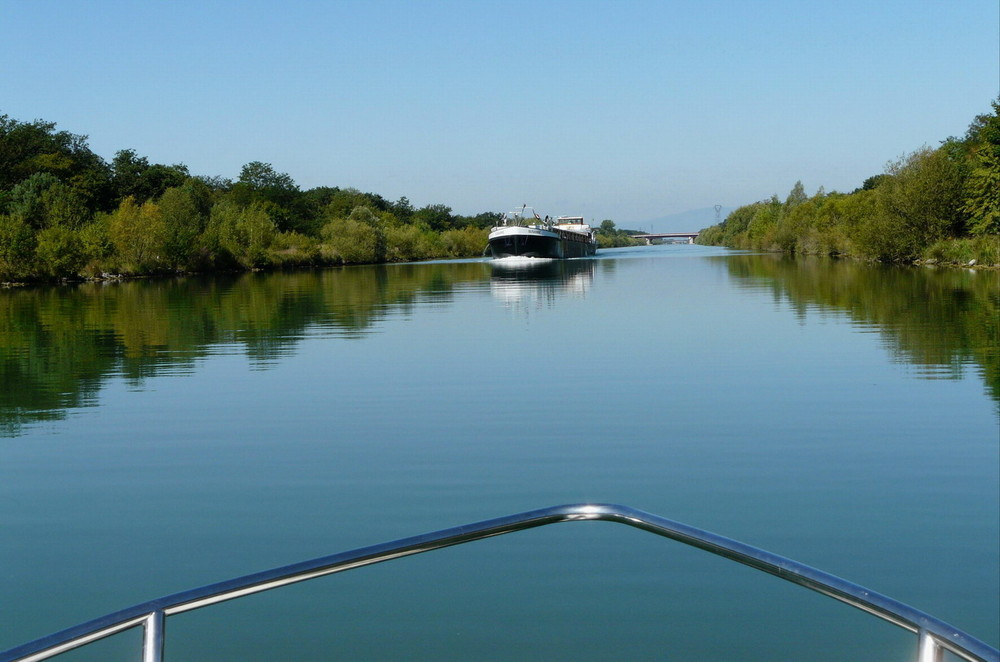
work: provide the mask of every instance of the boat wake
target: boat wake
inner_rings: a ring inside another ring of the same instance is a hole
[[[498,267],[515,269],[550,264],[556,261],[556,258],[521,256],[507,256],[492,259],[491,264]]]

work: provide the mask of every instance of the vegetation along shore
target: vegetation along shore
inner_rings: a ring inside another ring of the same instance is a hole
[[[837,255],[887,262],[915,262],[1000,267],[1000,99],[992,103],[992,112],[975,117],[963,138],[949,137],[936,148],[924,147],[887,165],[885,172],[866,179],[860,188],[850,193],[824,192],[822,188],[810,198],[799,181],[783,202],[777,196],[734,209],[723,222],[701,231],[698,243],[803,254]]]
[[[392,203],[378,194],[325,186],[302,191],[291,177],[258,160],[244,165],[237,180],[192,175],[186,166],[151,163],[133,150],[119,150],[110,163],[89,149],[86,136],[56,130],[56,123],[39,120],[24,122],[0,114],[0,283],[218,272],[306,266],[331,266],[480,256],[486,244],[489,229],[502,214],[488,211],[474,216],[455,215],[447,205],[435,204],[415,209],[405,196]],[[605,220],[598,232],[602,247],[632,243],[627,231],[615,229],[613,221]]]
[[[152,163],[132,150],[119,150],[109,163],[89,149],[86,136],[56,130],[55,123],[39,120],[24,122],[0,114],[0,282],[18,282],[352,264],[394,262],[481,255],[489,229],[501,215],[495,211],[462,217],[441,203],[415,209],[405,196],[392,203],[377,194],[326,186],[301,190],[291,177],[258,160],[244,165],[237,180],[191,174],[186,166]],[[783,202],[777,196],[737,208],[721,223],[703,230],[698,243],[806,254],[828,254],[884,261],[1000,265],[1000,99],[992,103],[993,112],[975,117],[964,138],[949,138],[935,149],[924,147],[888,165],[884,173],[870,177],[853,193],[819,191],[810,198],[798,182]],[[633,244],[628,232],[606,219],[597,228],[602,248]]]

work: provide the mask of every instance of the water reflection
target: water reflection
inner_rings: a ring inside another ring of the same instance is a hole
[[[917,377],[939,379],[959,379],[971,368],[983,378],[990,397],[1000,402],[1000,279],[996,272],[949,269],[910,268],[817,258],[792,258],[774,255],[733,255],[723,259],[727,269],[739,287],[768,292],[778,301],[787,303],[801,320],[810,315],[847,314],[856,328],[880,333],[891,361],[913,366]]]
[[[0,435],[17,436],[27,424],[63,418],[68,409],[93,405],[103,384],[114,376],[139,389],[149,377],[190,373],[212,355],[243,353],[257,369],[265,369],[293,353],[303,337],[321,335],[351,340],[379,332],[379,323],[391,316],[410,315],[423,303],[449,303],[462,288],[484,288],[518,314],[555,305],[560,298],[586,298],[598,270],[603,278],[616,268],[614,258],[514,263],[500,261],[450,262],[216,277],[0,290]],[[799,315],[847,315],[857,328],[880,333],[892,359],[915,366],[915,377],[958,378],[971,368],[981,376],[991,397],[1000,402],[1000,281],[996,273],[883,267],[847,262],[732,254],[717,259],[738,287],[768,292]]]
[[[81,284],[77,286],[22,288],[0,291],[0,436],[16,436],[30,423],[63,418],[67,409],[93,405],[103,383],[110,377],[122,377],[132,388],[141,388],[146,379],[160,375],[191,372],[208,356],[238,352],[247,356],[255,368],[265,369],[294,351],[303,336],[316,332],[354,339],[376,331],[378,322],[391,314],[408,313],[419,298],[449,301],[456,286],[466,281],[486,281],[490,274],[483,263],[459,264],[407,265],[224,277]]]
[[[492,261],[490,287],[493,297],[502,302],[510,310],[526,314],[533,309],[553,306],[558,298],[569,296],[583,299],[592,284],[596,261],[588,259],[570,260],[557,260],[530,258],[505,258]]]

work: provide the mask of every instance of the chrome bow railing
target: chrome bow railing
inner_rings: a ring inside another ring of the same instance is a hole
[[[225,601],[354,568],[512,532],[566,521],[607,521],[625,524],[687,544],[763,571],[826,595],[886,620],[919,636],[918,662],[935,662],[942,659],[944,650],[972,662],[1000,662],[998,650],[936,618],[893,599],[821,571],[761,549],[677,522],[625,506],[605,504],[574,504],[541,509],[456,527],[340,553],[240,577],[163,597],[110,614],[0,653],[0,662],[24,662],[45,659],[140,625],[144,630],[142,656],[143,662],[159,662],[163,659],[165,617]]]

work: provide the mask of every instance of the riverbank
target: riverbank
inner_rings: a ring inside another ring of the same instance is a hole
[[[697,243],[747,249],[780,251],[787,253],[845,256],[881,262],[947,264],[959,266],[1000,265],[1000,101],[992,102],[993,112],[975,117],[964,138],[947,137],[936,150],[924,147],[888,164],[884,173],[869,177],[853,193],[827,192],[821,187],[810,197],[798,181],[783,202],[778,196],[739,207],[721,223],[702,230]]]
[[[714,228],[708,228],[695,242],[699,244],[808,256],[825,256],[869,262],[880,262],[931,267],[994,270],[1000,270],[1000,235],[987,235],[983,237],[943,239],[922,250],[918,256],[883,259],[864,251],[855,250],[848,241],[835,246],[835,241],[819,239],[813,234],[797,237],[794,245],[785,246],[772,242],[762,245],[758,242],[740,241],[725,242],[711,232]]]

